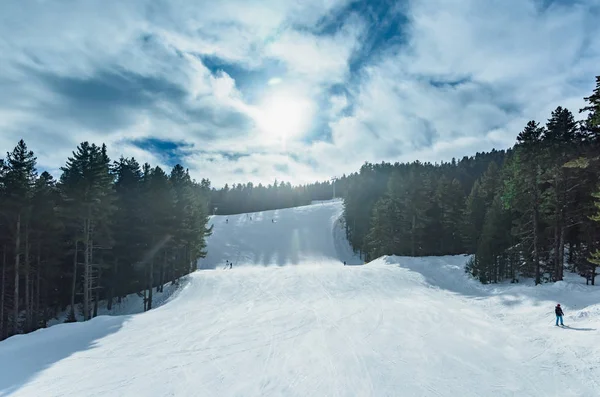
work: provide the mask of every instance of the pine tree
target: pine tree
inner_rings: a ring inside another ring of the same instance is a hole
[[[479,180],[475,181],[466,202],[462,227],[462,231],[463,239],[467,252],[474,253],[477,249],[483,228],[486,212],[491,205],[498,188],[499,172],[498,165],[493,161],[489,163],[486,171]]]
[[[178,246],[174,242],[174,237],[178,232],[179,225],[175,223],[175,192],[167,174],[159,166],[151,170],[145,165],[143,181],[143,196],[145,220],[144,224],[148,232],[146,253],[141,263],[144,268],[145,279],[143,288],[148,290],[145,308],[151,310],[153,302],[153,289],[156,279],[161,287],[170,275],[172,281],[181,276],[178,272],[176,264],[172,261],[167,262],[168,251],[176,258]],[[156,278],[155,274],[157,266],[159,271]],[[186,215],[180,214],[182,219]],[[159,265],[155,266],[156,261]]]
[[[547,207],[552,219],[553,238],[554,242],[553,250],[554,280],[563,280],[565,235],[567,231],[568,211],[568,193],[571,189],[573,182],[569,177],[565,166],[575,155],[575,145],[580,139],[579,128],[570,111],[559,106],[552,114],[546,125],[546,129],[542,136],[542,142],[546,149],[548,158],[551,159],[544,175],[545,179],[551,186],[547,196]]]
[[[524,270],[525,275],[534,275],[536,284],[541,283],[542,272],[540,254],[541,207],[542,187],[542,161],[540,144],[544,129],[536,121],[530,121],[517,138],[518,143],[515,153],[505,167],[506,178],[502,191],[502,200],[504,207],[512,212],[515,220],[513,235],[520,243],[520,252],[528,265]]]
[[[482,230],[485,217],[486,208],[479,181],[476,181],[472,188],[471,192],[467,198],[465,207],[464,218],[462,229],[464,244],[468,253],[475,253],[478,245],[481,231]]]
[[[370,257],[378,257],[384,255],[402,254],[401,248],[399,243],[403,237],[400,227],[404,222],[401,218],[401,213],[395,201],[389,197],[386,196],[377,201],[373,209],[372,224],[367,237],[367,247]]]
[[[60,188],[65,204],[64,214],[68,213],[69,222],[74,229],[73,236],[74,245],[81,244],[83,251],[83,315],[85,320],[89,320],[92,315],[92,303],[94,290],[99,287],[97,283],[99,266],[94,264],[94,253],[95,243],[109,241],[108,221],[112,211],[112,177],[110,173],[110,161],[107,155],[105,146],[99,147],[84,141],[68,160],[66,165],[60,169],[63,171],[60,181]],[[76,279],[77,259],[75,259],[74,284]],[[77,250],[74,257],[77,258]]]
[[[409,255],[413,256],[424,255],[426,252],[423,248],[426,238],[426,232],[427,226],[430,221],[428,213],[432,205],[433,191],[430,178],[425,172],[420,163],[415,163],[405,178],[400,179],[396,188],[394,188],[394,195],[397,199],[400,207],[404,214],[403,216],[406,221],[405,230],[408,230]]]
[[[436,194],[436,204],[440,210],[439,217],[442,234],[440,241],[440,254],[457,254],[463,251],[463,245],[460,231],[463,220],[463,216],[465,209],[465,196],[460,182],[456,179],[450,181],[444,175],[439,181]]]
[[[60,199],[55,180],[48,172],[43,172],[35,182],[32,204],[32,244],[35,260],[34,272],[35,280],[32,296],[31,306],[34,310],[29,326],[31,330],[40,327],[45,327],[49,317],[47,307],[57,306],[56,286],[60,283],[62,272],[60,265],[62,260],[62,240],[63,226],[57,211]]]
[[[0,340],[3,340],[7,332],[5,325],[7,325],[7,321],[5,321],[5,312],[6,292],[8,289],[7,281],[8,263],[8,236],[5,215],[1,209],[5,207],[5,201],[7,193],[5,183],[5,176],[6,170],[4,160],[0,158],[0,238],[1,258],[0,283]]]
[[[510,245],[509,230],[506,224],[510,224],[510,219],[504,211],[501,201],[501,196],[497,194],[486,214],[482,234],[478,246],[476,256],[477,260],[474,265],[473,270],[473,275],[478,277],[482,283],[497,282],[506,276],[508,270],[503,259],[502,255]]]
[[[24,141],[20,140],[14,150],[8,154],[4,172],[5,199],[3,209],[3,213],[11,230],[14,260],[13,274],[14,278],[14,285],[12,323],[12,332],[16,334],[21,331],[19,322],[20,318],[20,304],[21,298],[20,281],[22,273],[25,272],[26,280],[29,281],[29,248],[25,242],[27,241],[28,225],[31,213],[31,199],[36,176],[36,158],[31,150],[29,151]],[[25,289],[25,315],[28,319],[30,315],[28,310],[29,286],[26,282]],[[23,263],[26,269],[20,268]]]
[[[580,112],[589,112],[587,119],[583,124],[582,131],[588,141],[595,143],[596,145],[600,144],[600,76],[596,76],[596,86],[591,96],[583,98],[589,104],[580,110]]]
[[[597,275],[597,269],[600,264],[600,248],[597,248],[590,256],[588,260],[589,264],[588,278],[591,280],[592,285],[595,285],[595,279]],[[600,190],[592,196],[598,200],[594,204],[597,210],[596,214],[590,217],[594,222],[600,223]]]
[[[115,196],[115,210],[112,217],[111,228],[115,243],[112,250],[112,265],[110,274],[107,278],[107,299],[108,309],[112,310],[113,298],[117,297],[119,301],[121,297],[126,295],[132,289],[141,290],[142,283],[135,274],[134,264],[141,261],[147,246],[145,237],[144,213],[142,191],[142,171],[138,162],[133,158],[122,158],[112,164],[112,172],[115,178],[114,186]]]

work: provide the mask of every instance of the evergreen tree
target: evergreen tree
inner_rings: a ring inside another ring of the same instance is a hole
[[[600,250],[598,241],[596,240],[595,242],[589,241],[590,245],[593,244],[597,247],[590,255],[588,259],[588,268],[586,272],[586,276],[591,280],[591,284],[595,286],[595,279],[597,275],[597,269],[600,264]],[[600,191],[592,195],[598,200],[594,204],[597,210],[596,214],[590,217],[594,222],[600,223]]]
[[[21,139],[14,150],[8,154],[3,173],[4,186],[3,215],[10,232],[14,260],[13,275],[13,289],[12,333],[17,333],[21,332],[20,317],[21,302],[24,297],[26,304],[24,304],[26,323],[31,315],[28,310],[29,296],[29,248],[29,225],[31,213],[31,200],[33,193],[33,187],[36,177],[36,158],[32,151],[28,150],[27,145]],[[23,294],[20,282],[23,275],[26,279],[25,290]]]
[[[60,198],[55,179],[47,172],[43,172],[35,182],[32,202],[31,233],[32,247],[34,259],[32,268],[31,299],[29,306],[32,314],[28,319],[27,329],[34,329],[45,326],[50,317],[49,307],[59,307],[60,295],[56,292],[58,286],[69,287],[62,284],[62,241],[63,225],[56,210],[60,202]]]
[[[511,217],[504,209],[501,200],[501,195],[497,194],[486,214],[482,234],[477,250],[476,256],[478,260],[475,273],[483,283],[487,283],[492,282],[496,283],[503,278],[510,277],[514,278],[514,270],[511,263],[507,259],[507,255],[506,250],[511,246],[510,229]]]
[[[145,209],[145,220],[144,224],[148,231],[147,242],[144,258],[141,262],[145,274],[143,289],[149,291],[146,299],[145,310],[151,310],[153,302],[153,289],[157,280],[161,290],[169,275],[173,281],[180,276],[173,258],[177,259],[178,251],[181,247],[181,241],[177,241],[185,231],[179,231],[177,227],[183,227],[182,219],[187,215],[182,209],[176,214],[175,202],[176,198],[173,186],[167,174],[159,167],[150,170],[148,164],[144,168],[143,186]],[[158,268],[158,277],[154,276]]]
[[[546,200],[548,215],[552,218],[550,221],[553,232],[553,261],[554,265],[553,276],[555,280],[563,280],[565,238],[568,226],[569,208],[568,194],[571,190],[573,183],[573,179],[569,177],[568,169],[564,167],[575,156],[576,145],[581,138],[578,127],[570,111],[559,106],[552,114],[551,118],[549,119],[542,137],[542,142],[546,148],[549,166],[545,168],[544,178],[551,186],[546,195]]]
[[[459,181],[456,178],[451,181],[443,175],[438,184],[436,195],[436,204],[439,209],[439,221],[441,228],[442,236],[439,241],[440,245],[439,250],[440,254],[457,254],[463,252],[463,245],[460,231],[463,220],[463,215],[465,211],[465,197],[463,189]]]
[[[586,121],[583,123],[582,132],[585,136],[586,140],[595,143],[596,145],[600,144],[600,76],[596,76],[596,86],[591,96],[584,98],[588,105],[581,109],[580,112],[589,111]]]
[[[114,239],[114,245],[112,251],[112,265],[110,274],[106,278],[106,285],[108,310],[112,309],[113,300],[114,296],[119,300],[128,293],[131,284],[137,285],[139,289],[142,284],[135,273],[134,264],[141,260],[147,247],[146,240],[146,226],[144,222],[144,212],[142,190],[142,173],[139,163],[133,158],[121,158],[112,164],[112,172],[114,176],[115,210],[112,215],[111,228]]]
[[[112,176],[110,172],[110,161],[107,155],[105,146],[99,147],[84,141],[68,160],[66,165],[60,169],[64,172],[60,179],[60,189],[63,196],[65,208],[64,214],[68,214],[69,222],[74,229],[72,238],[76,246],[80,243],[83,250],[83,311],[84,319],[89,320],[92,315],[93,291],[100,286],[97,285],[99,266],[94,263],[94,248],[106,248],[96,245],[99,241],[106,242],[109,237],[108,223],[112,210]],[[78,252],[76,247],[75,252],[75,265],[73,277],[75,286],[77,272]]]
[[[512,212],[514,220],[513,236],[519,241],[519,257],[522,257],[527,265],[521,271],[528,276],[534,275],[536,284],[541,283],[542,271],[540,253],[540,237],[541,223],[542,171],[542,163],[540,143],[545,130],[536,122],[531,120],[517,138],[518,144],[514,154],[510,159],[505,167],[506,176],[502,192],[502,201],[505,208]]]
[[[486,171],[479,180],[475,182],[466,202],[462,230],[463,228],[463,237],[467,252],[474,253],[477,249],[483,228],[484,223],[487,210],[491,205],[498,188],[499,172],[498,166],[494,161],[490,162]]]

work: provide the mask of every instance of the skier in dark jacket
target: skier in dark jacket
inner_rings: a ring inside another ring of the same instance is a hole
[[[556,326],[558,326],[559,324],[559,319],[560,321],[560,325],[562,326],[564,326],[563,320],[564,312],[563,312],[560,304],[556,304],[558,305],[555,307],[556,321]]]

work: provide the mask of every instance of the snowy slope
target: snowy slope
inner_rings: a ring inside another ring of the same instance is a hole
[[[279,219],[297,220],[286,224],[306,239],[327,239],[327,245],[317,241],[303,242],[304,251],[291,244],[277,249],[286,261],[264,261],[269,238],[281,243],[292,241],[290,229],[272,229],[276,234],[255,227],[250,235],[237,230],[246,228],[240,218],[229,217],[229,224],[216,228],[208,246],[211,258],[204,266],[230,258],[232,246],[242,253],[233,270],[202,270],[191,275],[187,284],[165,305],[146,313],[127,316],[102,316],[86,323],[64,324],[0,342],[0,395],[31,396],[463,396],[599,396],[600,354],[598,341],[600,289],[583,285],[578,279],[543,287],[520,285],[482,286],[467,278],[462,270],[467,257],[411,258],[384,257],[363,266],[340,266],[340,260],[349,254],[334,234],[339,202],[278,211]],[[565,306],[567,329],[553,327],[553,307],[557,300]],[[303,266],[261,266],[265,264],[297,264]],[[267,217],[264,229],[275,225]],[[217,230],[222,230],[231,237],[229,241]]]
[[[342,201],[332,200],[295,208],[225,216],[212,216],[209,222],[213,227],[213,234],[207,238],[208,255],[199,261],[199,269],[224,268],[227,259],[236,266],[259,265],[293,265],[309,263],[329,263],[338,265],[345,261],[349,264],[363,263],[352,251],[345,237],[345,232],[340,221],[343,210]]]

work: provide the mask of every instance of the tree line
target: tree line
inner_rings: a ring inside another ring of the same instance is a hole
[[[318,182],[293,187],[289,182],[279,182],[275,180],[273,184],[265,186],[261,184],[255,185],[251,182],[244,184],[234,184],[230,187],[228,183],[221,189],[211,188],[209,207],[215,215],[224,215],[239,214],[294,207],[310,204],[314,200],[327,200],[333,197],[333,185],[329,182]]]
[[[140,165],[133,157],[110,161],[105,147],[83,141],[61,169],[60,179],[56,180],[47,172],[37,173],[36,158],[22,139],[0,164],[0,340],[9,336],[45,327],[48,321],[64,310],[68,310],[68,321],[75,321],[78,316],[87,320],[97,315],[99,302],[105,299],[108,310],[129,293],[143,293],[145,311],[153,306],[153,290],[161,291],[166,282],[176,283],[180,278],[194,270],[197,259],[204,256],[205,238],[212,231],[207,227],[210,184],[208,180],[194,181],[181,165],[177,165],[168,173],[159,167],[152,167],[148,164]]]
[[[591,96],[585,98],[587,106],[579,111],[588,113],[587,119],[577,123],[571,110],[558,106],[544,125],[531,120],[518,135],[516,146],[506,151],[495,151],[440,164],[414,162],[410,164],[366,164],[356,173],[349,175],[345,181],[345,216],[347,236],[355,250],[368,259],[387,254],[418,256],[467,253],[474,254],[465,270],[484,283],[497,282],[507,279],[517,282],[519,277],[533,277],[537,283],[563,280],[565,265],[594,283],[600,261],[600,189],[599,185],[600,161],[600,77],[596,77],[596,87]]]

